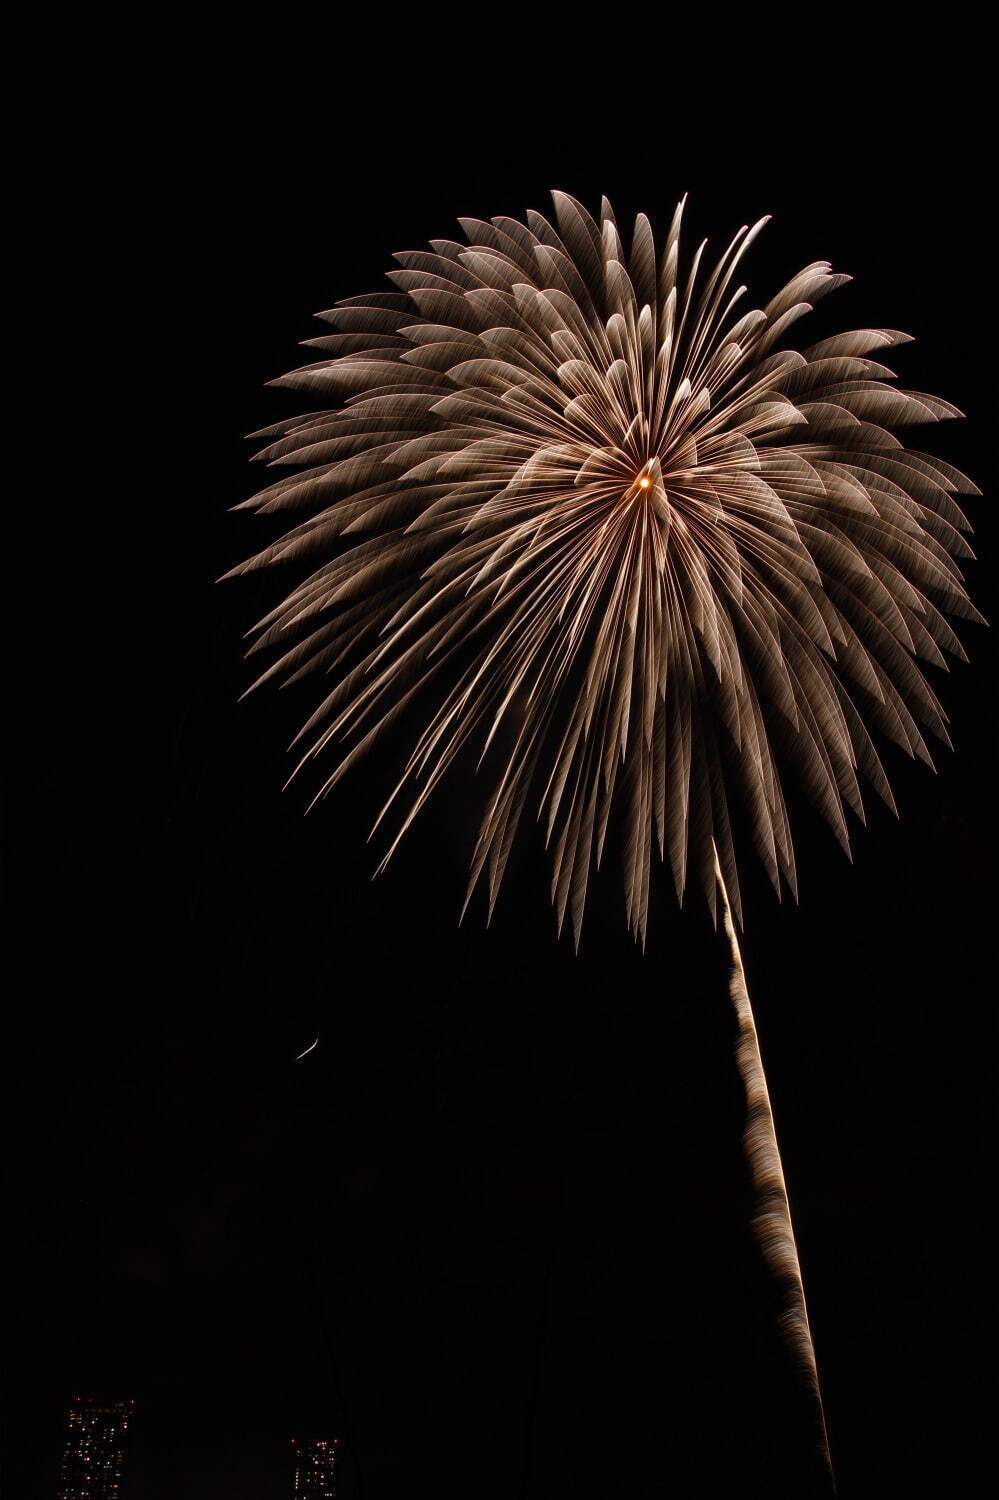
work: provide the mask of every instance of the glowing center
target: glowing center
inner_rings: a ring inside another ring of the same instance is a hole
[[[643,476],[638,480],[639,487],[645,490],[651,487],[652,480],[647,476]]]

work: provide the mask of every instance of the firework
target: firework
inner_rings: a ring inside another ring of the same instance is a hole
[[[335,330],[309,342],[323,357],[274,382],[325,400],[327,407],[263,430],[262,461],[295,470],[244,504],[263,513],[297,513],[299,524],[235,571],[292,563],[306,575],[259,625],[252,650],[277,650],[260,681],[317,676],[321,699],[301,732],[299,769],[316,758],[329,768],[316,796],[324,796],[398,716],[417,720],[416,737],[376,823],[392,827],[383,864],[459,755],[476,754],[489,787],[468,886],[486,882],[490,914],[524,809],[541,819],[552,857],[552,895],[560,931],[568,915],[578,945],[591,870],[600,862],[616,808],[629,928],[645,943],[654,842],[682,898],[690,873],[701,882],[714,916],[719,895],[732,952],[739,1061],[749,1108],[746,1147],[761,1206],[756,1219],[764,1254],[785,1290],[785,1328],[819,1398],[816,1366],[770,1104],[735,931],[741,912],[730,811],[735,804],[775,887],[797,887],[782,781],[795,777],[848,851],[848,810],[864,820],[861,780],[894,806],[872,730],[930,764],[927,733],[948,744],[945,717],[920,665],[965,655],[947,617],[978,618],[961,582],[968,524],[952,496],[977,490],[951,465],[904,447],[892,429],[960,415],[939,398],[897,389],[881,357],[908,335],[885,329],[844,332],[797,351],[786,347],[793,324],[847,278],[822,261],[805,267],[762,307],[744,311],[737,269],[766,220],[740,230],[714,266],[680,256],[681,204],[659,249],[643,214],[626,242],[606,201],[598,222],[566,194],[554,193],[555,218],[460,220],[466,238],[398,255],[388,291],[348,298],[320,316]]]
[[[608,203],[598,225],[572,198],[555,193],[556,226],[540,216],[461,221],[469,245],[433,240],[431,250],[398,254],[392,290],[345,299],[321,317],[337,331],[307,342],[327,356],[275,381],[336,404],[274,425],[259,459],[296,469],[244,504],[258,511],[308,516],[235,572],[294,561],[311,569],[261,624],[253,649],[284,648],[261,680],[317,674],[322,698],[301,734],[302,763],[332,752],[322,797],[404,708],[422,716],[420,731],[379,819],[396,819],[385,861],[462,749],[476,750],[491,781],[468,888],[485,878],[491,912],[520,817],[527,806],[542,820],[553,858],[552,893],[560,927],[569,912],[578,944],[590,871],[600,861],[614,804],[620,809],[628,925],[645,941],[653,841],[670,864],[678,896],[694,872],[715,909],[714,847],[738,918],[742,920],[729,809],[735,797],[774,885],[797,883],[781,779],[793,774],[848,849],[847,808],[863,819],[861,777],[893,806],[870,727],[928,763],[926,731],[947,743],[945,716],[918,663],[964,654],[946,616],[974,617],[956,560],[970,555],[954,493],[975,488],[947,463],[904,448],[888,428],[959,415],[947,402],[887,385],[891,372],[873,357],[908,337],[885,329],[845,332],[798,352],[781,347],[798,318],[847,279],[822,262],[807,266],[762,308],[740,313],[736,269],[766,219],[738,233],[711,272],[702,273],[703,244],[684,271],[679,253],[680,205],[658,256],[648,220],[639,215],[627,251]]]

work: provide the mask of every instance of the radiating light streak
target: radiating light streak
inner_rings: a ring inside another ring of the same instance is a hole
[[[947,742],[945,716],[919,664],[964,655],[946,615],[978,618],[961,582],[967,524],[951,495],[976,490],[951,465],[904,448],[888,428],[959,415],[946,401],[886,385],[893,373],[873,357],[909,338],[892,330],[849,331],[796,352],[784,346],[791,327],[818,299],[848,280],[821,261],[808,266],[759,309],[739,314],[735,270],[766,220],[739,231],[712,271],[703,271],[703,245],[687,270],[678,251],[682,203],[659,250],[642,214],[627,246],[607,201],[597,222],[568,195],[554,193],[555,218],[461,220],[469,244],[437,239],[430,250],[397,254],[391,290],[347,298],[321,316],[336,330],[309,341],[324,357],[273,383],[329,398],[327,407],[262,431],[264,462],[296,469],[244,504],[265,513],[300,512],[300,523],[234,572],[281,563],[309,570],[260,624],[252,650],[278,650],[260,681],[316,675],[321,698],[300,735],[301,761],[329,760],[322,798],[399,716],[416,728],[416,739],[375,825],[393,827],[381,867],[463,750],[475,746],[490,782],[468,889],[484,881],[491,913],[522,812],[530,806],[546,829],[559,930],[568,915],[578,944],[589,880],[618,815],[628,926],[645,942],[654,843],[669,863],[681,899],[692,869],[715,911],[715,847],[737,922],[742,919],[729,804],[741,799],[750,836],[776,888],[797,884],[782,782],[796,777],[848,852],[848,810],[864,820],[861,778],[894,806],[870,728],[929,763],[924,729]]]

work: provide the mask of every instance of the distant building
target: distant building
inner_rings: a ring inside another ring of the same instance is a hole
[[[336,1466],[339,1438],[299,1442],[293,1438],[292,1443],[295,1449],[295,1472],[293,1494],[295,1500],[335,1500],[336,1490]]]
[[[59,1500],[118,1500],[127,1427],[135,1405],[133,1400],[106,1401],[77,1397],[69,1409],[67,1437],[60,1478]]]

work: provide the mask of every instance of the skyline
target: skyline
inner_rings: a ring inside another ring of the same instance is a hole
[[[58,1490],[53,1500],[130,1500],[140,1492],[128,1481],[127,1434],[137,1406],[136,1398],[74,1395],[67,1406],[63,1448],[59,1470]],[[288,1439],[293,1450],[288,1463],[288,1500],[336,1500],[336,1471],[340,1437],[314,1437]]]
[[[67,1431],[61,1466],[58,1500],[118,1500],[129,1422],[134,1413],[135,1402],[133,1398],[113,1400],[76,1396],[67,1411]]]

